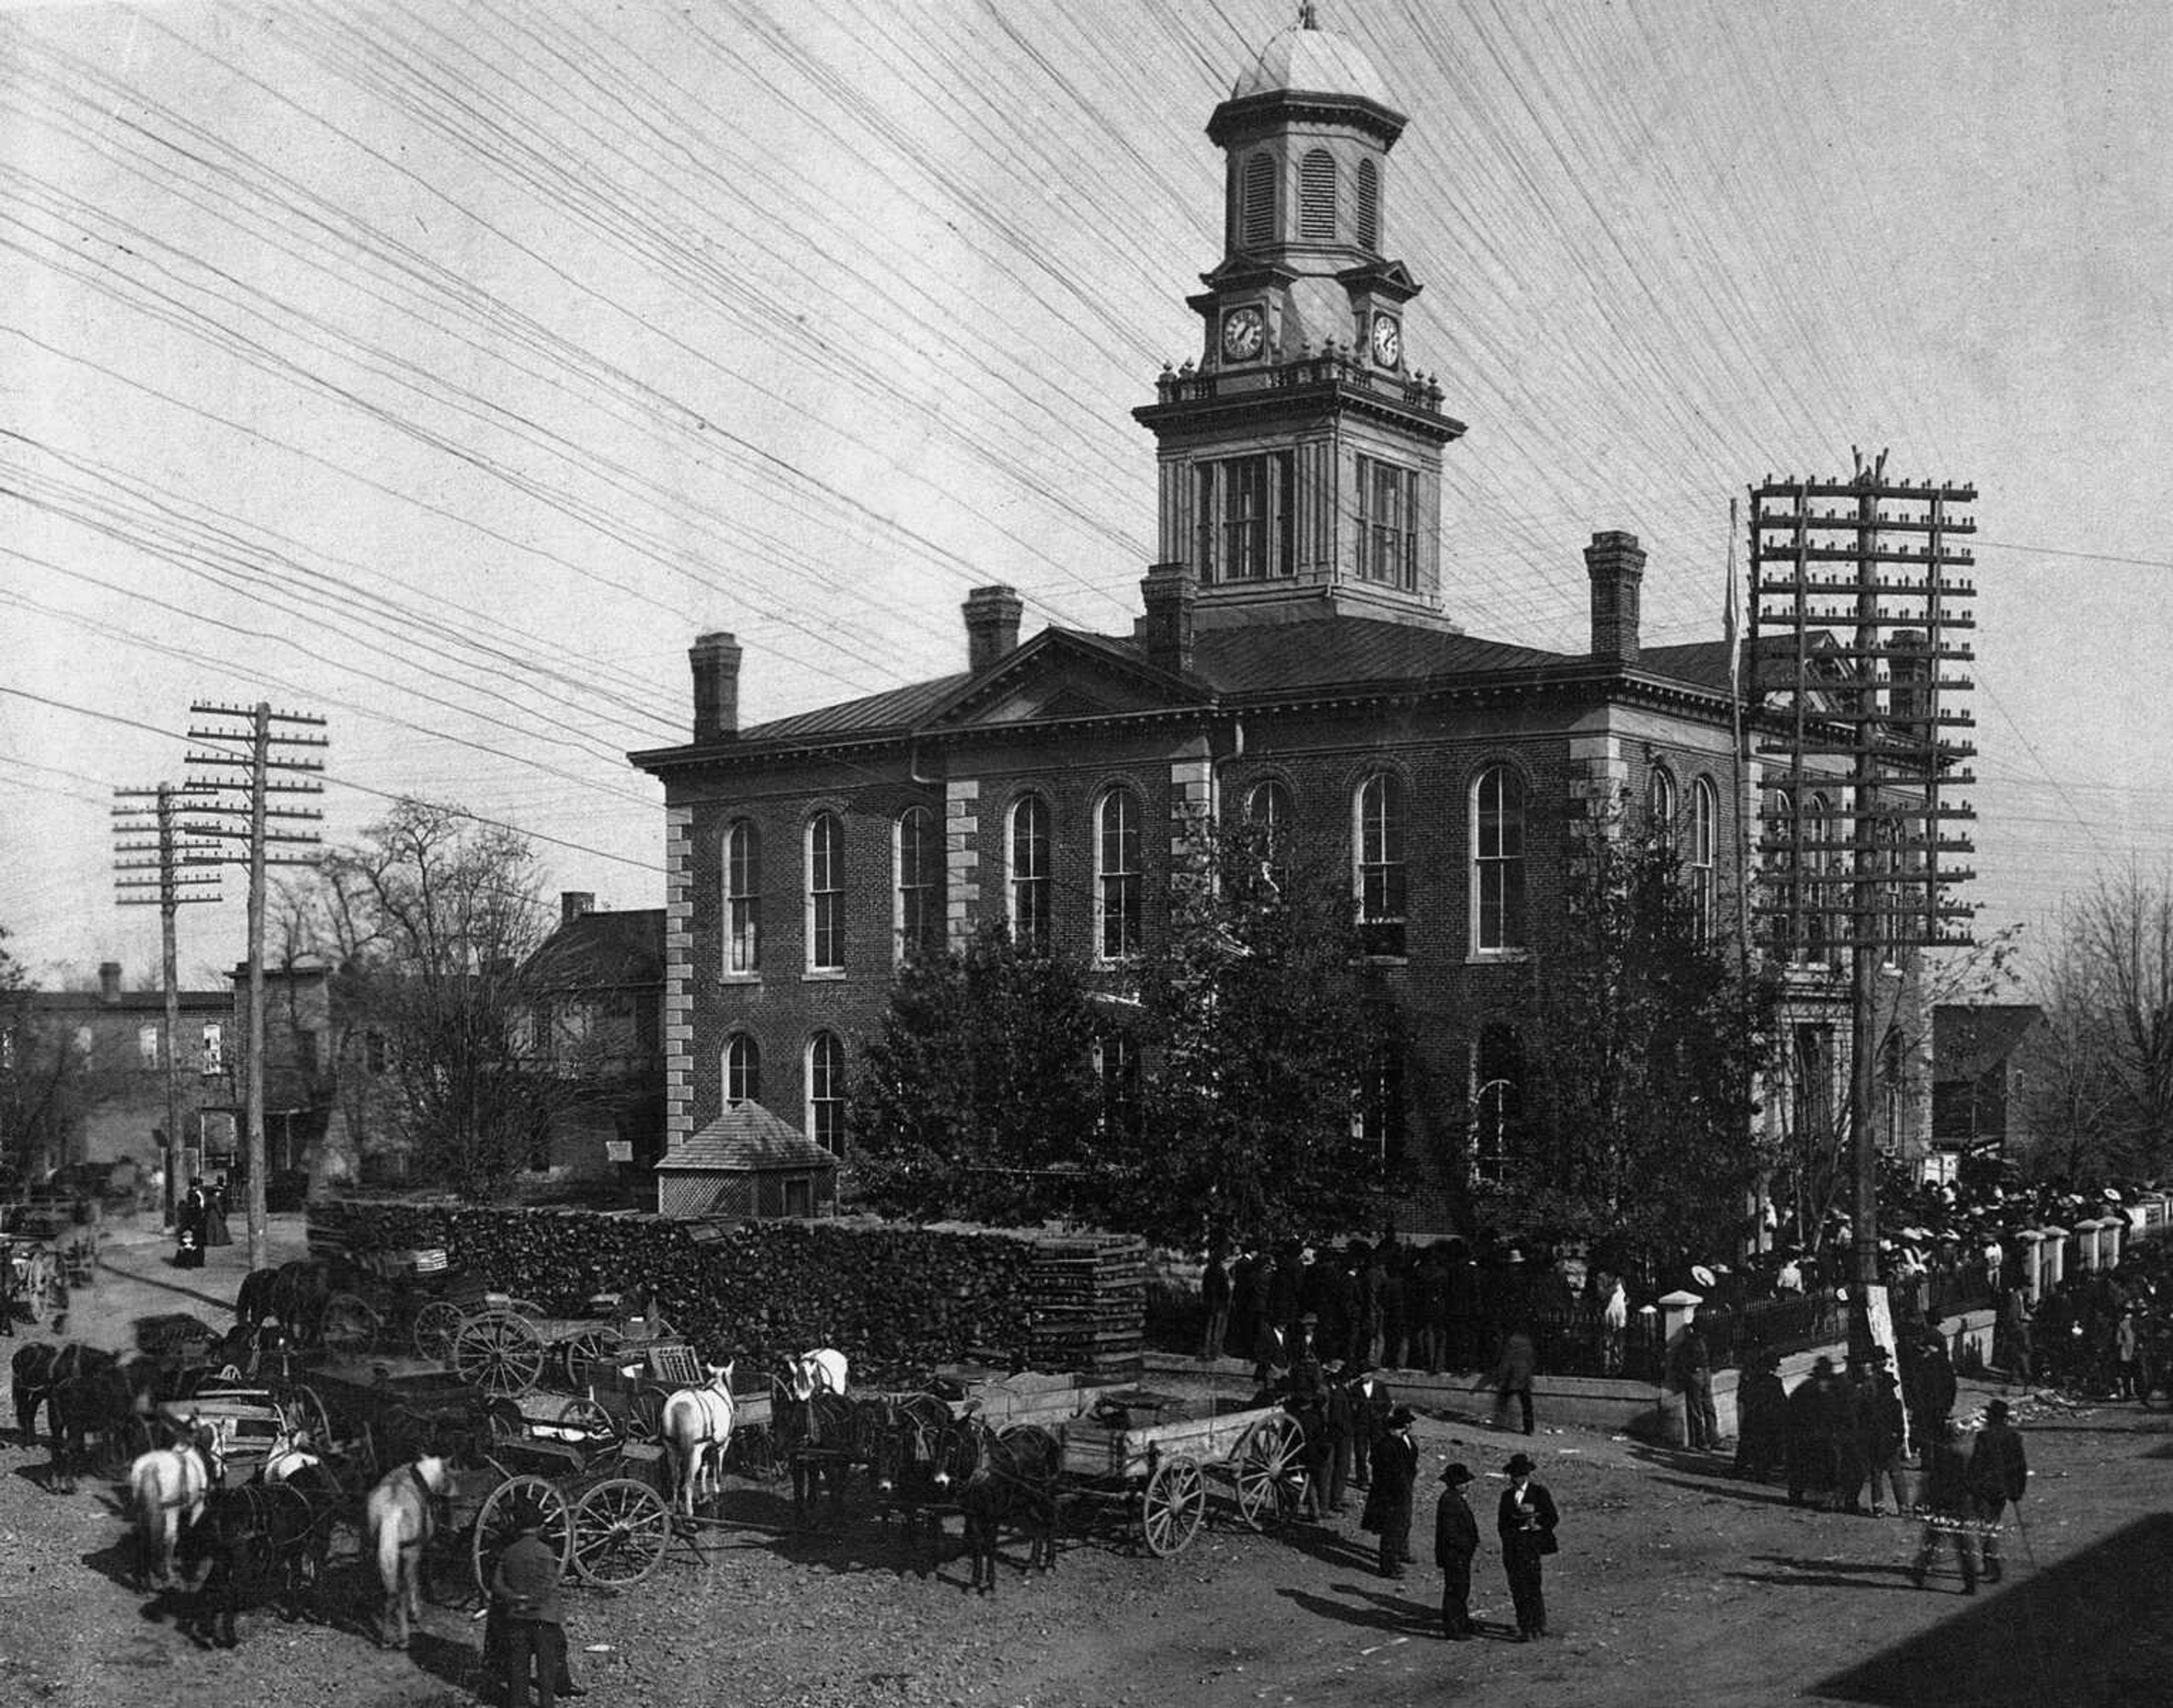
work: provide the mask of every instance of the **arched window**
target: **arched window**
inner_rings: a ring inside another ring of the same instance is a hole
[[[1801,828],[1795,822],[1793,792],[1783,789],[1773,790],[1766,797],[1764,870],[1771,903],[1770,933],[1773,949],[1784,958],[1792,957],[1802,940],[1799,884],[1793,843]]]
[[[724,1102],[729,1107],[760,1101],[760,1051],[754,1037],[747,1032],[736,1032],[728,1038],[724,1054]]]
[[[1272,156],[1264,150],[1252,154],[1245,163],[1243,191],[1243,221],[1241,243],[1247,249],[1270,246],[1275,240],[1275,165]]]
[[[1300,187],[1300,223],[1302,237],[1307,241],[1333,242],[1336,236],[1337,169],[1334,156],[1324,148],[1308,150],[1301,161]]]
[[[751,820],[734,821],[727,832],[725,859],[726,901],[725,971],[729,974],[748,975],[759,970],[760,833]]]
[[[1804,912],[1800,940],[1809,959],[1825,959],[1830,946],[1829,844],[1833,827],[1832,801],[1825,795],[1811,795],[1803,824],[1804,868],[1800,881]]]
[[[1701,938],[1710,941],[1717,927],[1717,796],[1711,780],[1701,777],[1695,780],[1691,792],[1690,864],[1694,914]]]
[[[1520,774],[1507,765],[1496,765],[1482,773],[1475,784],[1472,798],[1473,948],[1478,953],[1496,953],[1522,949],[1526,942],[1525,788]]]
[[[1288,892],[1291,843],[1294,832],[1294,808],[1289,788],[1279,779],[1267,779],[1254,784],[1245,796],[1245,819],[1254,836],[1253,851],[1260,861],[1259,870],[1264,881],[1279,895]]]
[[[1677,787],[1672,774],[1664,768],[1656,768],[1651,773],[1648,786],[1648,811],[1653,834],[1663,845],[1672,846],[1676,833],[1679,804]]]
[[[806,920],[808,970],[821,972],[842,972],[844,963],[844,831],[836,814],[822,811],[810,820],[806,829]]]
[[[1383,1178],[1394,1178],[1401,1163],[1405,1139],[1405,1095],[1402,1053],[1393,1038],[1380,1040],[1371,1059],[1360,1068],[1351,1121],[1351,1136],[1360,1150],[1360,1161],[1379,1171]]]
[[[1012,808],[1007,839],[1009,922],[1015,943],[1044,948],[1049,940],[1051,892],[1049,808],[1041,796],[1030,795],[1021,799]]]
[[[913,806],[900,816],[894,827],[893,864],[895,881],[893,921],[896,958],[902,961],[935,952],[941,946],[944,925],[943,854],[934,812],[924,806]]]
[[[1520,1043],[1513,1028],[1496,1023],[1483,1028],[1475,1058],[1472,1101],[1472,1174],[1476,1183],[1499,1185],[1505,1182],[1516,1150],[1515,1140],[1521,1112],[1523,1069]]]
[[[1374,159],[1361,159],[1357,170],[1356,208],[1357,242],[1367,251],[1378,252],[1380,246],[1380,185],[1379,169]]]
[[[1405,814],[1402,780],[1394,773],[1382,772],[1369,776],[1360,786],[1355,802],[1356,886],[1361,937],[1366,954],[1400,957],[1406,952],[1407,873],[1405,860]]]
[[[1136,953],[1140,945],[1141,886],[1140,806],[1136,796],[1129,789],[1113,789],[1102,797],[1097,810],[1097,951],[1100,958],[1115,961]]]
[[[845,1079],[844,1046],[835,1034],[824,1030],[815,1033],[807,1045],[806,1080],[806,1129],[808,1137],[834,1155],[843,1155],[844,1140]]]

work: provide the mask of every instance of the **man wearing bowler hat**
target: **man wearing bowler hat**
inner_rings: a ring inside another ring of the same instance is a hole
[[[1405,1565],[1412,1559],[1409,1548],[1419,1452],[1410,1433],[1415,1417],[1407,1407],[1397,1406],[1388,1417],[1388,1430],[1375,1447],[1372,1482],[1361,1521],[1361,1528],[1378,1533],[1379,1540],[1378,1566],[1383,1577],[1402,1579]]]
[[[1443,1574],[1442,1611],[1444,1636],[1452,1641],[1465,1641],[1475,1634],[1469,1607],[1472,1564],[1479,1543],[1478,1526],[1463,1491],[1473,1480],[1472,1473],[1462,1463],[1453,1463],[1444,1469],[1436,1515],[1435,1558]]]
[[[1512,1482],[1501,1497],[1496,1527],[1502,1543],[1505,1568],[1514,1604],[1519,1641],[1528,1641],[1547,1634],[1542,1564],[1545,1554],[1556,1551],[1555,1535],[1559,1517],[1549,1491],[1533,1479],[1535,1463],[1526,1453],[1518,1452],[1504,1468]]]

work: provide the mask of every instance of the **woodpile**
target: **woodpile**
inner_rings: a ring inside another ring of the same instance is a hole
[[[1027,1356],[1032,1368],[1079,1371],[1095,1382],[1135,1381],[1140,1374],[1148,1254],[1144,1240],[1130,1236],[1099,1235],[1038,1241],[1027,1280],[1030,1318]]]

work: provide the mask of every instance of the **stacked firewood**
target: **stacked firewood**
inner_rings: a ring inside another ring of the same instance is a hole
[[[1097,1381],[1134,1381],[1140,1374],[1147,1263],[1146,1242],[1134,1237],[1103,1235],[1038,1242],[1028,1280],[1032,1319],[1027,1350],[1030,1362],[1036,1369],[1079,1371]]]

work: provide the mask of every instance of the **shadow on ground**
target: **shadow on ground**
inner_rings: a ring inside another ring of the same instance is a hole
[[[1909,1708],[1932,1702],[1971,1705],[1969,1708],[2036,1708],[2052,1701],[2065,1708],[2121,1708],[2165,1700],[2165,1681],[2173,1665],[2173,1516],[2154,1515],[2124,1528],[2082,1554],[2040,1571],[2030,1568],[2025,1537],[2010,1533],[2006,1548],[2011,1571],[2003,1585],[1983,1590],[1936,1626],[1813,1687],[1819,1700]]]

